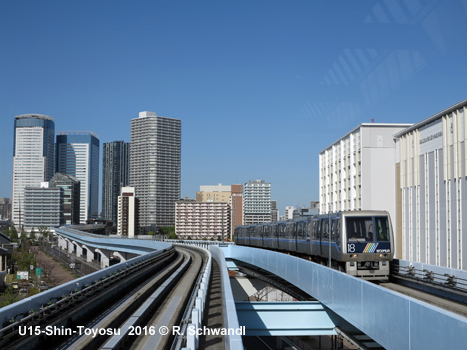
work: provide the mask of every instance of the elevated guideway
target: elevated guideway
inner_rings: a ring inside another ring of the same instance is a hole
[[[386,349],[441,349],[446,348],[459,349],[464,348],[467,343],[467,318],[458,315],[432,305],[392,291],[367,281],[350,276],[343,273],[309,261],[288,255],[261,249],[237,246],[209,247],[216,261],[224,259],[224,267],[227,271],[226,259],[240,261],[269,271],[303,290],[321,303],[324,310],[328,310],[329,319],[333,321],[335,330],[344,328],[351,324]],[[233,297],[225,295],[224,314],[233,315],[231,308],[236,306]],[[243,325],[236,315],[226,323]],[[223,289],[230,285],[228,278],[223,280]],[[240,340],[234,339],[231,348],[235,348]],[[268,323],[267,318],[259,322]]]

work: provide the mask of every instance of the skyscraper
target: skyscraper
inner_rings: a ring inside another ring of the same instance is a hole
[[[180,198],[181,176],[181,120],[156,116],[156,113],[144,111],[139,113],[139,117],[131,120],[130,174],[130,186],[135,187],[136,196],[139,200],[139,223],[141,228],[140,233],[146,233],[150,231],[155,231],[162,226],[173,226],[175,222],[175,202]]]
[[[257,180],[253,181],[250,181],[244,185],[244,224],[247,225],[271,221],[271,184],[267,183],[263,180]]]
[[[83,224],[89,219],[98,217],[98,207],[99,165],[99,143],[98,136],[91,132],[60,132],[57,136],[57,172],[72,176],[80,182],[80,223]]]
[[[37,114],[24,114],[15,117],[14,128],[13,171],[12,215],[14,224],[18,227],[23,226],[24,206],[24,188],[27,186],[40,186],[41,182],[49,181],[54,173],[54,146],[55,128],[54,119],[49,116]]]
[[[60,173],[56,173],[50,181],[50,188],[62,188],[64,197],[63,204],[63,209],[64,225],[75,225],[79,224],[80,218],[80,182],[72,176]]]
[[[118,197],[120,196],[121,188],[127,186],[129,183],[129,154],[130,144],[123,141],[113,141],[115,142],[103,143],[103,167],[102,190],[102,215],[104,219],[112,220],[115,225],[117,224],[118,210]]]

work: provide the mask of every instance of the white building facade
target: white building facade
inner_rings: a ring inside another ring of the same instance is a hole
[[[23,114],[15,117],[14,134],[13,169],[12,200],[12,219],[17,228],[23,226],[24,210],[24,191],[25,187],[38,187],[42,182],[50,180],[54,174],[55,156],[54,146],[55,130],[54,119],[48,116],[39,114]]]
[[[428,118],[397,134],[397,151],[396,168],[401,177],[397,187],[400,205],[400,213],[397,226],[402,233],[403,244],[402,259],[459,269],[467,270],[467,122],[467,99]]]
[[[396,158],[396,144],[393,135],[413,124],[396,124],[364,123],[357,127],[327,148],[319,153],[319,169],[320,175],[319,179],[320,213],[354,210],[387,210],[393,219],[396,217],[396,196],[395,192],[396,180],[395,162]],[[399,244],[396,248],[396,255],[400,250],[400,237],[395,239]]]
[[[265,222],[270,222],[272,217],[271,212],[271,183],[267,183],[263,180],[254,180],[244,184],[244,220],[243,218],[244,225],[248,225]]]

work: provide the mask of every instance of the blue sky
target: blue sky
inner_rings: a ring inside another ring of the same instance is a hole
[[[319,198],[318,155],[320,151],[363,122],[398,123],[418,122],[462,100],[467,98],[467,0],[396,0],[374,1],[359,0],[245,1],[195,0],[187,1],[23,1],[0,1],[0,165],[0,197],[11,197],[13,121],[16,115],[28,113],[47,114],[55,119],[56,131],[94,131],[102,143],[117,140],[130,141],[130,120],[145,110],[182,120],[182,196],[193,198],[200,185],[243,183],[256,178],[272,182],[272,197],[277,200],[282,214],[286,205],[301,206]]]

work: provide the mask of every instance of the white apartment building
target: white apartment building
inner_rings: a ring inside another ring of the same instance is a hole
[[[271,183],[267,183],[263,180],[253,180],[255,181],[250,181],[244,185],[244,225],[254,224],[264,222],[270,222],[272,217],[271,214]]]
[[[38,187],[42,182],[50,180],[54,174],[55,158],[55,150],[54,146],[55,130],[54,119],[48,116],[39,114],[24,114],[15,117],[14,126],[13,172],[12,195],[12,219],[15,226],[19,228],[24,222],[24,189],[27,187]]]
[[[396,216],[396,196],[395,192],[396,180],[395,162],[396,158],[396,144],[393,135],[407,128],[413,124],[397,124],[363,123],[319,153],[319,183],[320,213],[334,212],[348,210],[387,210],[394,220]],[[400,253],[400,248],[401,237],[396,238],[397,243],[396,254]]]
[[[459,269],[467,270],[467,104],[467,100],[464,100],[396,134],[397,139],[396,144],[397,149],[396,168],[399,180],[397,184],[398,206],[397,230],[402,234],[402,259]]]
[[[175,204],[175,232],[179,239],[187,239],[218,240],[225,239],[230,237],[230,219],[231,209],[229,203],[225,202],[199,202],[193,199],[178,200]]]

